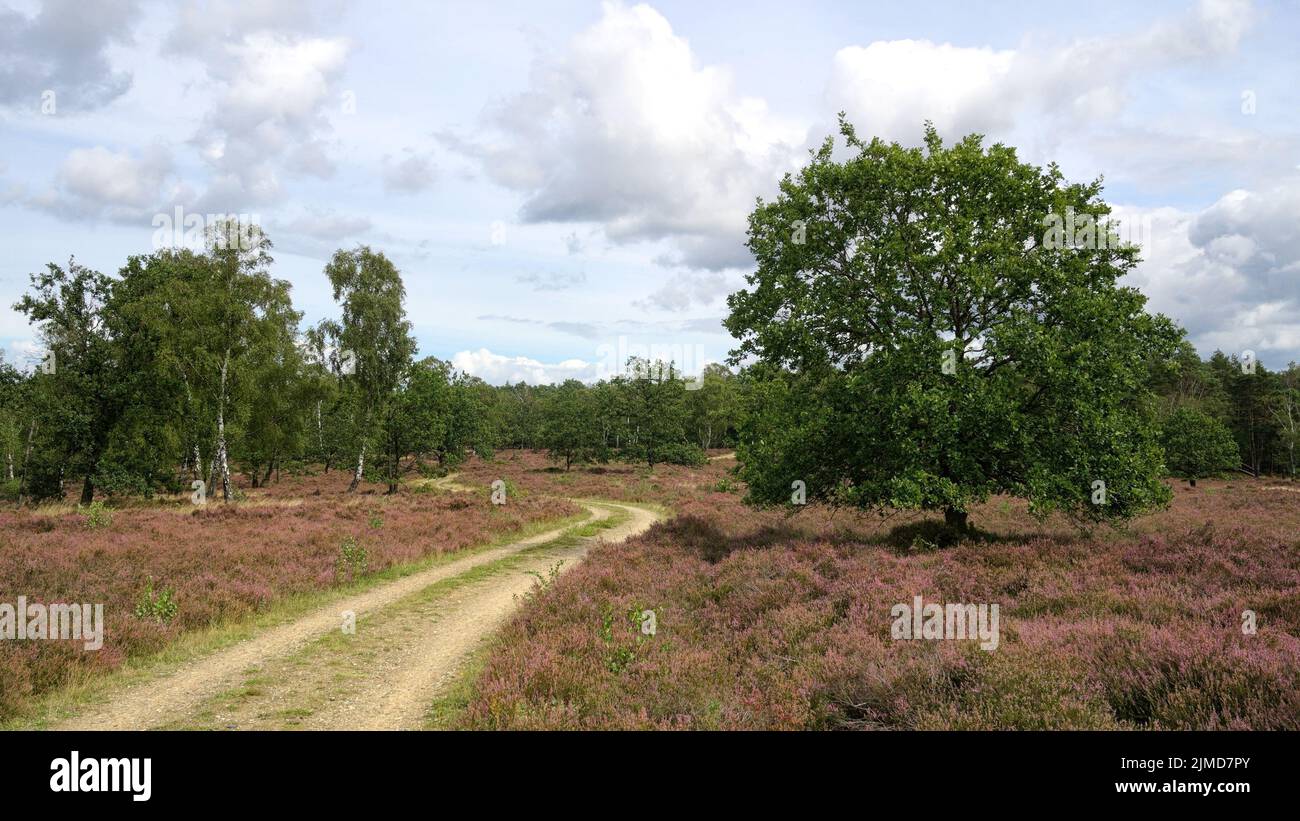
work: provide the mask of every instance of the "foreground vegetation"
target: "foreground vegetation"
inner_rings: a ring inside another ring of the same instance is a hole
[[[984,535],[938,550],[941,520],[917,515],[851,516],[812,506],[793,516],[745,507],[723,460],[661,478],[654,493],[680,515],[637,539],[609,548],[560,579],[512,622],[486,660],[456,726],[481,729],[676,728],[707,729],[972,729],[1041,728],[1300,729],[1300,487],[1249,479],[1177,485],[1170,509],[1139,521],[1131,530],[1101,529],[1088,536],[1056,518],[1040,525],[1022,501],[997,497],[974,511]],[[891,607],[919,595],[930,601],[1000,603],[1002,643],[991,653],[968,641],[908,641],[891,639]],[[609,496],[630,490],[624,477],[587,473],[583,486],[606,482]],[[647,637],[635,616],[652,608],[658,631]],[[1243,634],[1244,610],[1257,613],[1257,633]],[[534,456],[534,482],[555,481]]]
[[[482,494],[454,494],[431,487],[396,496],[376,494],[373,487],[349,496],[333,475],[286,477],[273,491],[248,488],[245,502],[196,508],[187,497],[117,509],[99,517],[65,506],[0,511],[0,579],[4,579],[2,601],[13,604],[18,594],[33,602],[91,602],[104,604],[104,649],[87,653],[78,641],[0,641],[0,720],[40,695],[84,678],[117,669],[125,660],[154,654],[188,632],[236,623],[267,611],[294,596],[351,585],[413,562],[454,553],[518,533],[531,524],[575,516],[582,510],[561,498],[515,493],[507,505],[492,505],[484,483]]]
[[[0,551],[0,573],[49,599],[105,601],[106,649],[89,654],[76,642],[0,642],[0,715],[12,717],[54,691],[99,677],[217,626],[271,613],[298,594],[339,589],[431,556],[445,555],[577,512],[563,497],[609,499],[661,506],[674,515],[642,537],[603,549],[529,599],[440,711],[438,726],[470,728],[1300,728],[1300,485],[1255,479],[1174,484],[1171,507],[1125,528],[1081,532],[1063,519],[1036,520],[1023,501],[998,496],[971,512],[980,529],[955,543],[934,514],[862,515],[809,504],[794,514],[748,507],[733,459],[720,452],[702,466],[614,464],[562,469],[542,451],[502,451],[492,460],[470,458],[450,484],[480,492],[448,494],[436,483],[412,477],[401,494],[387,496],[381,483],[350,496],[334,475],[296,475],[255,491],[242,479],[245,502],[195,510],[185,497],[110,510],[99,520],[68,505],[0,513],[8,549]],[[991,653],[970,641],[904,641],[891,638],[891,607],[917,596],[929,601],[998,603],[1001,610],[1001,642]],[[486,488],[500,477],[511,490],[506,506],[491,505]],[[1257,633],[1242,633],[1245,610],[1256,612]],[[655,613],[654,635],[641,631],[647,609]]]

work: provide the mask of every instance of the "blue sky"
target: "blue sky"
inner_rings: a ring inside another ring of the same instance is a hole
[[[640,345],[682,352],[689,367],[724,358],[732,343],[720,325],[727,293],[741,286],[749,264],[742,245],[746,210],[832,130],[836,110],[846,110],[861,132],[913,143],[928,118],[950,139],[975,130],[1016,146],[1032,162],[1057,161],[1072,180],[1105,175],[1108,197],[1142,240],[1145,262],[1132,278],[1158,309],[1182,321],[1201,351],[1254,349],[1268,366],[1300,358],[1300,50],[1300,2],[1224,0],[1196,3],[988,3],[553,3],[145,2],[0,2],[0,344],[9,360],[27,364],[39,346],[34,329],[8,307],[24,292],[28,273],[69,256],[107,273],[154,246],[157,214],[226,212],[255,215],[276,244],[276,275],[289,280],[307,323],[335,312],[322,269],[331,250],[364,242],[387,252],[403,270],[420,349],[494,381],[601,377],[615,352]]]

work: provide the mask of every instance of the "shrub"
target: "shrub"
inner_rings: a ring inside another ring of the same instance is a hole
[[[100,501],[95,501],[90,504],[85,513],[86,524],[89,529],[94,530],[109,526],[112,521],[112,512]]]
[[[701,466],[708,463],[707,455],[705,451],[696,445],[688,443],[672,443],[659,446],[655,451],[656,461],[660,463],[681,465],[695,467]]]
[[[134,611],[137,618],[144,619],[151,619],[164,624],[169,623],[177,616],[178,606],[174,588],[165,588],[155,593],[154,586],[154,581],[151,575],[148,580]]]
[[[355,538],[348,535],[341,544],[338,558],[336,562],[336,577],[341,581],[352,581],[367,573],[369,560],[368,552],[364,546],[359,545]]]
[[[1166,468],[1172,475],[1188,479],[1205,478],[1219,474],[1240,464],[1239,451],[1230,431],[1223,423],[1203,412],[1189,408],[1179,408],[1167,416],[1162,425],[1161,442],[1165,452]]]

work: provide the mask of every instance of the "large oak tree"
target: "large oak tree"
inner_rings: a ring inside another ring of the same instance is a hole
[[[754,502],[790,502],[793,482],[804,481],[807,499],[855,507],[943,510],[949,525],[965,530],[969,506],[999,492],[1025,497],[1037,514],[1060,510],[1092,521],[1131,516],[1167,501],[1169,491],[1160,480],[1161,456],[1144,381],[1149,361],[1172,356],[1180,332],[1167,319],[1144,312],[1145,297],[1119,281],[1138,261],[1138,248],[1118,242],[1110,230],[1100,183],[1068,184],[1054,164],[1045,169],[1018,161],[1014,148],[984,145],[978,134],[946,147],[931,126],[921,149],[861,139],[841,117],[842,159],[829,139],[802,170],[783,179],[776,199],[758,203],[750,218],[748,244],[758,262],[747,289],[730,296],[727,327],[741,342],[733,357],[754,360],[765,378],[753,395],[739,453]],[[1094,226],[1091,240],[1082,230],[1071,244],[1067,231],[1076,222]],[[1067,220],[1066,242],[1050,230]]]

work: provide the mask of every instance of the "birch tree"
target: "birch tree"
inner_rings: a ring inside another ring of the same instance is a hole
[[[333,287],[333,297],[343,310],[341,320],[330,328],[339,350],[344,352],[350,364],[347,381],[355,395],[359,434],[355,468],[348,490],[353,493],[364,476],[366,451],[377,421],[395,392],[415,353],[415,345],[404,309],[404,288],[398,268],[383,254],[360,244],[355,250],[338,250],[324,270]]]

